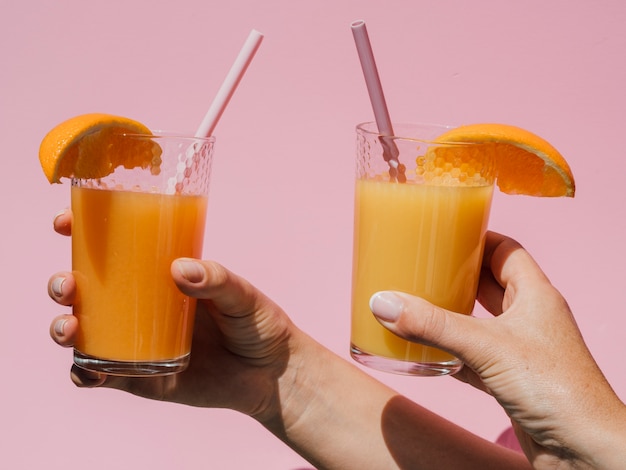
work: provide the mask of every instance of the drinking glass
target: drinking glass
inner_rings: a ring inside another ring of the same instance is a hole
[[[180,257],[201,258],[214,139],[159,134],[155,135],[121,135],[116,138],[112,151],[124,161],[144,162],[144,167],[119,166],[105,178],[72,180],[71,201],[73,215],[72,234],[72,269],[78,287],[73,311],[80,323],[74,351],[74,364],[86,369],[113,375],[134,376],[167,375],[185,370],[189,361],[196,300],[180,293],[172,279],[171,268],[172,261]]]
[[[383,327],[373,315],[369,307],[370,298],[375,292],[386,290],[400,291],[421,297],[441,307],[462,314],[471,314],[474,306],[493,191],[495,151],[493,145],[464,142],[440,142],[436,139],[449,128],[427,124],[394,124],[395,137],[386,137],[379,134],[375,123],[363,123],[356,126],[357,142],[352,289],[351,355],[358,362],[376,369],[401,374],[431,376],[454,373],[462,367],[461,361],[445,351],[404,340]],[[389,148],[397,149],[397,160],[390,158]]]

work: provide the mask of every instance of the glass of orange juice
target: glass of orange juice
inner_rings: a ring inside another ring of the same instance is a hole
[[[184,295],[178,290],[171,277],[171,263],[178,257],[201,258],[214,139],[163,135],[121,135],[116,142],[122,155],[131,152],[152,152],[152,157],[138,156],[135,161],[153,161],[149,166],[132,168],[118,167],[107,177],[95,179],[72,179],[71,204],[73,214],[72,237],[72,267],[77,286],[77,293],[73,310],[79,321],[79,330],[74,351],[74,364],[86,369],[114,375],[133,376],[167,375],[184,370],[189,361],[196,300]]]
[[[450,129],[443,126],[412,124],[394,124],[394,137],[381,137],[374,122],[357,125],[357,173],[356,180],[352,288],[351,355],[358,362],[379,370],[410,375],[434,376],[454,373],[462,367],[460,360],[446,352],[402,339],[380,325],[369,308],[369,300],[375,292],[385,290],[401,291],[421,297],[439,306],[461,314],[471,314],[474,306],[493,191],[495,161],[493,146],[482,144],[457,142],[449,143],[436,141],[437,136]],[[397,165],[390,165],[388,152],[383,152],[385,147],[398,149]]]

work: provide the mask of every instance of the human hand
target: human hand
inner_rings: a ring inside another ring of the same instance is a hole
[[[576,465],[588,465],[592,468],[618,468],[607,464],[609,458],[626,459],[617,449],[623,449],[626,436],[626,414],[624,405],[614,393],[589,352],[566,302],[527,252],[515,240],[490,232],[487,237],[478,296],[479,302],[496,318],[484,319],[456,314],[434,306],[422,299],[403,293],[384,292],[375,294],[371,301],[372,310],[382,324],[396,334],[409,340],[439,347],[459,357],[466,366],[455,376],[494,396],[511,417],[522,447],[535,468],[556,468],[555,462],[567,462]]]
[[[295,327],[280,308],[246,281],[213,262],[182,259],[172,263],[172,277],[182,292],[198,298],[191,359],[188,369],[174,376],[143,378],[124,378],[91,373],[74,366],[72,370],[72,380],[81,387],[110,387],[145,397],[205,407],[226,407],[250,415],[318,468],[345,470],[367,468],[495,468],[526,469],[526,462],[518,455],[459,428],[407,399],[322,346]],[[51,277],[48,286],[50,296],[61,305],[72,305],[77,286],[71,273],[61,272]],[[73,345],[78,325],[78,319],[68,314],[56,316],[50,327],[51,336],[61,346]],[[55,218],[55,231],[71,235],[71,213],[66,211]]]
[[[89,372],[76,366],[72,366],[71,377],[75,384],[82,387],[108,387],[126,391],[143,397],[204,407],[225,407],[243,412],[266,424],[279,413],[277,382],[284,379],[295,339],[303,336],[279,307],[248,282],[215,262],[179,258],[172,265],[171,271],[174,281],[183,293],[198,298],[191,359],[188,369],[179,374],[164,377],[138,378],[117,377]],[[76,285],[71,272],[59,272],[51,277],[48,284],[49,295],[58,303],[69,306],[74,300]],[[55,317],[50,326],[51,337],[62,346],[73,346],[79,322],[72,314],[66,314]],[[71,211],[64,211],[54,219],[54,229],[65,236],[71,234]]]

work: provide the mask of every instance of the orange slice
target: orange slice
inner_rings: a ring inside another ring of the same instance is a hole
[[[40,145],[39,158],[45,175],[51,183],[60,183],[60,178],[69,177],[90,179],[103,177],[113,172],[116,167],[134,168],[138,167],[159,169],[161,149],[149,139],[138,139],[122,143],[123,134],[137,134],[152,135],[151,131],[143,124],[128,118],[107,114],[94,113],[76,116],[56,126],[45,136]]]
[[[436,139],[441,142],[468,142],[486,144],[491,144],[495,147],[496,157],[496,172],[497,184],[501,191],[508,194],[517,194],[548,197],[561,196],[573,197],[575,193],[575,184],[573,175],[568,164],[561,154],[548,142],[542,138],[524,129],[515,126],[500,124],[487,123],[461,126],[450,130]]]

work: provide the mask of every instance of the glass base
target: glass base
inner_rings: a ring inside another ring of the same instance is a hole
[[[162,361],[146,361],[142,362],[130,361],[118,361],[94,357],[74,350],[74,363],[79,367],[90,371],[119,376],[134,377],[142,377],[172,375],[181,372],[187,368],[189,361],[190,355],[188,354],[175,359]]]
[[[404,375],[417,376],[440,376],[453,374],[457,372],[462,368],[463,364],[459,359],[455,359],[443,362],[414,362],[376,356],[363,351],[353,344],[351,344],[350,349],[351,356],[356,362],[376,370]]]

